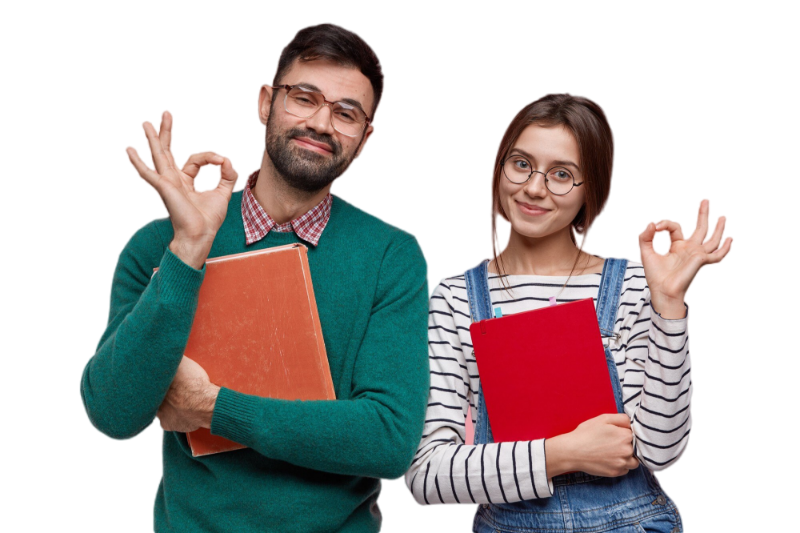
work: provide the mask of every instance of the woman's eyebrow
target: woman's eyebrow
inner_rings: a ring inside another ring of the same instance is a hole
[[[570,161],[566,160],[556,160],[551,163],[556,166],[571,166],[580,171],[580,167],[576,164]],[[511,150],[511,152],[517,152],[526,157],[532,160],[536,159],[534,156],[519,148],[516,147]]]

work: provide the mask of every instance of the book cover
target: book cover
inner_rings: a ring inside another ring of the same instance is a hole
[[[601,414],[617,412],[616,404],[593,300],[586,299],[481,321],[471,324],[470,331],[493,437],[496,442],[521,441],[552,437],[572,431],[582,422]]]
[[[307,248],[300,243],[208,259],[197,308],[185,353],[205,369],[212,383],[247,394],[292,400],[334,400],[335,395],[322,334],[307,257]],[[208,429],[202,428],[186,435],[194,457],[244,448],[241,444],[211,434]]]

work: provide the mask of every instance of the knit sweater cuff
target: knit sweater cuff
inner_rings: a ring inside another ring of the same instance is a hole
[[[181,306],[195,304],[205,273],[205,264],[201,270],[197,270],[186,264],[171,251],[167,248],[158,269],[159,283],[159,295],[161,300]]]
[[[246,446],[252,435],[252,427],[256,415],[258,398],[254,396],[244,394],[222,387],[218,394],[215,405],[210,429],[211,433],[228,439]]]

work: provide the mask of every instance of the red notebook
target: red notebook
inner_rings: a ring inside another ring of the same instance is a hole
[[[240,392],[257,396],[295,400],[334,400],[335,395],[318,315],[305,245],[292,244],[262,250],[209,259],[206,263],[206,272],[199,294],[198,306],[184,353],[205,369],[212,383]],[[241,444],[211,434],[208,429],[202,428],[186,435],[194,457],[244,448]]]
[[[472,323],[470,331],[494,442],[521,441],[552,437],[572,431],[582,422],[604,413],[616,413],[617,409],[594,306],[592,298]]]

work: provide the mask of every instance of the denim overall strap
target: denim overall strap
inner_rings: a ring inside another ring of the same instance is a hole
[[[627,260],[609,258],[605,260],[598,293],[596,308],[599,327],[602,335],[608,337],[620,337],[614,331],[621,290],[627,266]],[[605,352],[607,365],[618,413],[624,412],[623,406],[622,389],[616,367],[616,363],[612,353],[606,347]]]
[[[475,322],[487,319],[492,318],[491,301],[488,283],[488,259],[477,266],[465,272],[465,278],[472,321]]]
[[[488,259],[477,266],[465,272],[465,281],[472,322],[488,319],[492,317],[490,292],[488,282]],[[481,385],[479,386],[478,398],[476,403],[477,417],[474,433],[474,443],[480,444],[493,442],[491,429],[486,411]]]
[[[621,259],[609,258],[605,260],[601,278],[596,307],[598,322],[602,336],[616,336],[614,332],[615,321],[619,302],[620,294],[627,266],[627,260]]]

